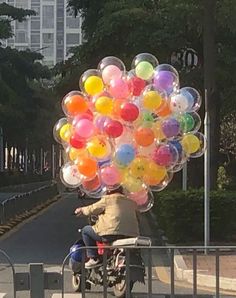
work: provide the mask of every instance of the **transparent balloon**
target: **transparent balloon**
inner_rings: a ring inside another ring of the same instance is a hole
[[[166,137],[167,138],[172,138],[178,136],[180,132],[180,123],[177,118],[172,116],[173,117],[168,117],[163,119],[161,122],[161,130]]]
[[[88,103],[85,97],[81,92],[77,91],[72,91],[69,93],[63,98],[62,103],[62,108],[64,113],[69,117],[74,117],[79,114],[84,113],[88,110]]]
[[[127,75],[128,81],[128,82],[131,86],[132,90],[132,95],[135,97],[139,97],[142,93],[147,84],[145,80],[136,76],[135,71],[136,70],[130,70]]]
[[[203,155],[206,149],[206,141],[207,143],[205,136],[201,133],[199,132],[195,132],[197,133],[188,133],[184,135],[181,141],[182,146],[188,157],[195,158],[199,157]]]
[[[125,66],[123,62],[118,58],[113,56],[109,56],[104,58],[99,62],[98,68],[100,71],[102,75],[103,82],[106,84],[109,84],[111,80],[118,79],[119,79],[124,75],[125,71]]]
[[[174,92],[176,92],[179,88],[179,76],[177,70],[172,66],[168,64],[160,64],[160,65],[156,67],[154,77],[154,86],[159,90],[163,90],[169,95]]]
[[[201,105],[202,101],[202,99],[200,93],[195,89],[191,87],[185,87],[180,89],[181,94],[187,98],[188,102],[188,107],[186,111],[198,111]]]
[[[104,90],[104,85],[100,71],[96,69],[89,69],[83,73],[80,79],[79,86],[80,84],[80,89],[85,93],[91,96],[94,96],[100,93]]]
[[[100,175],[102,183],[106,186],[109,190],[118,188],[120,185],[122,179],[120,170],[119,169],[116,165],[110,163],[103,165],[100,169]]]
[[[88,140],[86,147],[90,155],[95,158],[99,160],[101,160],[107,158],[111,155],[111,145],[107,138],[105,136],[101,135],[97,135]]]
[[[181,133],[195,132],[199,130],[201,126],[201,119],[198,113],[196,112],[185,112],[187,113],[183,113],[178,116],[177,117],[178,120],[180,124],[180,127]]]
[[[104,195],[105,195],[107,191],[106,187],[102,184],[101,179],[99,175],[97,175],[92,179],[85,179],[80,186],[81,191],[82,191],[88,196],[92,198],[100,198]]]
[[[66,117],[59,119],[54,126],[53,130],[53,134],[55,141],[61,144],[64,142],[61,138],[60,133],[62,127],[66,125],[68,125],[68,121]]]
[[[171,181],[173,177],[173,172],[171,171],[169,171],[162,181],[160,181],[157,185],[151,186],[150,185],[150,190],[154,192],[159,192],[166,188]]]
[[[141,102],[144,109],[152,112],[159,111],[162,107],[165,101],[166,103],[167,99],[167,95],[165,91],[166,90],[159,90],[152,84],[150,85],[149,85],[144,89],[143,94],[141,98]]]
[[[62,182],[66,187],[73,188],[77,188],[81,183],[81,179],[82,179],[77,167],[74,163],[68,162],[62,166],[60,170],[60,178]]]
[[[152,79],[154,74],[154,70],[159,63],[157,59],[154,55],[147,53],[141,53],[134,57],[133,62],[132,60],[132,64],[131,68],[135,70],[135,74],[137,77],[142,79],[148,81]]]
[[[175,146],[169,143],[158,143],[160,144],[156,144],[156,147],[153,153],[152,158],[158,165],[166,167],[167,169],[171,169],[172,168],[177,164],[179,157],[178,151]]]
[[[153,206],[154,204],[154,197],[152,192],[147,186],[143,185],[143,189],[138,192],[128,193],[126,194],[128,198],[136,202],[138,207],[138,211],[142,213],[149,211]]]

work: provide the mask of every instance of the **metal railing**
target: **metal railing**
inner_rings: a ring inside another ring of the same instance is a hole
[[[161,246],[154,246],[150,247],[144,246],[135,246],[130,247],[124,246],[119,246],[113,247],[109,246],[104,248],[103,263],[103,288],[101,295],[106,298],[108,294],[107,266],[108,256],[108,251],[117,248],[122,248],[125,250],[126,258],[125,266],[126,272],[125,279],[127,287],[126,288],[126,298],[131,297],[130,284],[131,279],[130,268],[131,268],[130,263],[131,250],[137,249],[142,251],[145,255],[146,264],[145,264],[147,275],[147,293],[145,293],[145,297],[153,297],[154,294],[164,294],[162,293],[153,293],[153,281],[152,277],[153,259],[154,252],[164,253],[162,252],[167,252],[169,257],[170,279],[170,293],[167,294],[172,298],[176,297],[176,279],[175,264],[174,260],[176,251],[186,252],[192,256],[193,263],[192,272],[192,297],[194,298],[199,297],[198,292],[198,276],[197,259],[199,253],[208,254],[213,254],[215,259],[215,290],[212,296],[219,298],[220,296],[220,257],[227,251],[236,254],[236,246],[208,246],[210,247],[196,246],[192,247],[186,246],[169,246],[165,247]],[[5,251],[0,250],[0,254],[4,255],[10,265],[13,276],[13,288],[14,298],[16,298],[16,291],[29,290],[31,298],[39,297],[44,298],[44,293],[45,289],[50,289],[60,290],[62,296],[60,297],[64,298],[65,293],[64,289],[65,271],[66,264],[70,257],[75,251],[69,253],[64,259],[61,269],[61,273],[57,272],[44,272],[43,264],[29,264],[29,272],[16,272],[13,263]],[[86,257],[86,247],[81,247],[76,250],[82,250],[81,283],[81,294],[82,298],[87,297],[88,291],[86,291],[86,270],[84,265]]]
[[[49,185],[45,185],[31,191],[15,195],[5,200],[0,203],[0,222],[2,225],[5,224],[9,220],[20,214],[21,214],[26,211],[30,211],[31,210],[37,206],[43,203],[53,196],[55,196],[58,192],[57,188],[56,183],[52,183]]]
[[[220,260],[221,252],[230,251],[236,253],[236,246],[192,246],[194,247],[186,246],[153,246],[149,247],[145,246],[138,246],[134,247],[120,246],[114,247],[108,246],[104,247],[103,266],[104,277],[103,278],[103,297],[107,297],[107,290],[108,286],[107,279],[107,254],[108,250],[118,248],[122,248],[125,250],[126,260],[126,297],[127,298],[131,297],[130,288],[130,250],[138,249],[143,252],[147,252],[147,278],[148,288],[147,297],[151,298],[153,294],[152,289],[152,257],[154,252],[157,251],[161,252],[166,251],[169,257],[170,275],[170,297],[173,298],[175,297],[175,252],[180,250],[192,255],[193,261],[193,265],[192,270],[193,278],[192,282],[193,286],[192,298],[198,298],[197,283],[197,278],[198,274],[197,269],[197,257],[198,253],[202,253],[207,256],[209,254],[213,254],[215,257],[215,298],[220,298]],[[86,255],[86,247],[79,247],[77,250],[82,250],[81,281],[81,292],[82,298],[86,297],[85,263]],[[64,275],[65,267],[66,263],[70,257],[76,250],[73,250],[73,252],[70,252],[65,258],[62,265],[62,298],[64,298]],[[95,247],[87,247],[88,248],[97,248]]]

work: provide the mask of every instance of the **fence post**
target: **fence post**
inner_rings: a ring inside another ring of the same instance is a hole
[[[30,298],[44,298],[44,279],[43,264],[41,263],[31,263],[33,264],[29,264],[30,280]]]

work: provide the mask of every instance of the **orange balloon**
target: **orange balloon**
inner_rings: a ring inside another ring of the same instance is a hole
[[[172,112],[170,109],[169,104],[165,102],[164,104],[163,102],[163,107],[161,106],[158,110],[157,112],[156,110],[156,114],[161,117],[165,117],[171,114]]]
[[[154,141],[154,133],[152,129],[150,128],[141,127],[137,129],[134,134],[134,137],[137,144],[144,147],[150,146]]]
[[[86,112],[88,109],[88,105],[86,101],[83,96],[77,94],[75,95],[69,96],[65,101],[65,106],[67,111],[69,115],[74,116],[78,115],[77,114]]]
[[[164,179],[167,174],[167,171],[165,167],[157,165],[156,163],[150,160],[149,160],[145,175],[144,175],[143,179],[145,183],[151,186],[157,185],[158,184]]]
[[[78,169],[81,174],[88,178],[94,178],[97,172],[97,163],[94,159],[87,157],[83,157],[78,163]]]
[[[120,115],[121,110],[121,106],[124,102],[125,104],[125,100],[121,99],[115,99],[113,104],[113,108],[112,112],[113,116],[115,116],[119,117]]]

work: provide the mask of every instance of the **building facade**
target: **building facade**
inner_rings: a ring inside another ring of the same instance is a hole
[[[35,16],[28,17],[26,21],[22,22],[14,21],[12,25],[14,36],[5,41],[2,42],[3,46],[8,46],[20,50],[24,50],[28,48],[34,51],[40,52],[44,57],[43,63],[51,67],[57,63],[66,59],[69,55],[69,49],[82,43],[81,22],[81,17],[78,16],[75,18],[72,11],[67,9],[67,0],[0,0],[0,3],[6,2],[10,5],[20,8],[31,9],[37,12]]]

